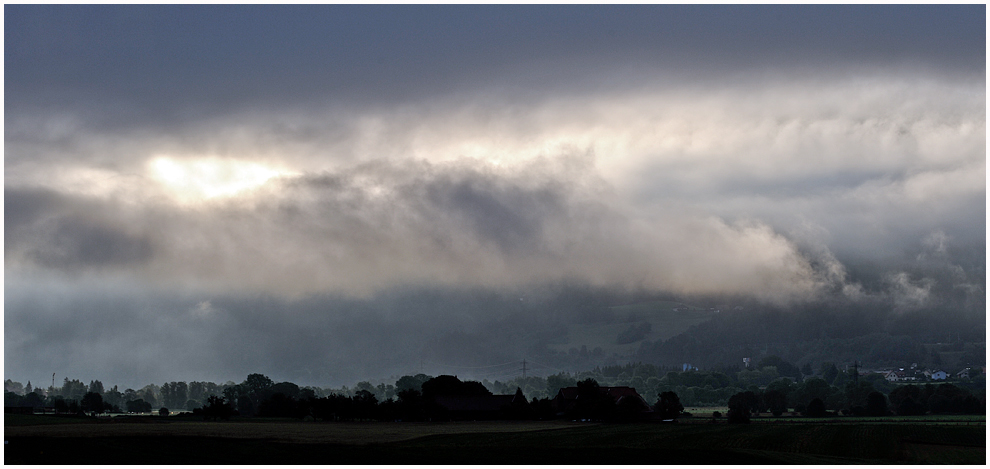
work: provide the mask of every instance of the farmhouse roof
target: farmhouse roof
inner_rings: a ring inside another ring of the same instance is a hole
[[[603,391],[618,402],[620,399],[629,398],[635,399],[641,402],[648,407],[650,405],[636,392],[635,388],[624,386],[618,386],[614,387],[600,387],[599,389]],[[579,387],[566,387],[559,390],[557,397],[560,400],[569,401],[577,399],[579,394]]]
[[[511,406],[515,395],[488,395],[486,396],[436,396],[435,402],[449,411],[469,411],[496,412],[507,408]]]

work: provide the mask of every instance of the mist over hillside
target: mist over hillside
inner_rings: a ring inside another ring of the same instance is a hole
[[[334,386],[419,372],[485,378],[523,372],[549,374],[635,360],[662,366],[739,366],[745,356],[775,353],[799,365],[830,359],[895,362],[899,358],[863,344],[889,344],[914,361],[928,342],[984,341],[986,281],[986,11],[980,5],[31,5],[5,6],[4,217],[4,370],[9,379],[47,384],[54,374],[135,386],[164,381],[236,381],[253,372],[303,385]]]
[[[869,360],[868,349],[858,352],[834,341],[867,337],[908,337],[911,344],[985,340],[982,267],[970,251],[947,251],[937,264],[925,252],[908,254],[901,262],[855,269],[845,283],[861,286],[854,298],[839,290],[814,300],[778,306],[737,295],[676,296],[669,293],[563,284],[516,290],[406,288],[364,299],[322,295],[290,300],[268,297],[213,297],[206,301],[193,297],[136,297],[117,291],[92,291],[85,299],[68,303],[55,292],[19,300],[8,295],[4,307],[19,314],[7,320],[8,346],[20,346],[29,340],[22,332],[36,328],[76,352],[63,355],[57,349],[33,348],[31,354],[8,358],[8,376],[42,383],[51,372],[94,377],[131,387],[164,380],[235,380],[253,371],[304,385],[337,386],[367,379],[386,379],[412,373],[454,374],[467,378],[505,379],[521,374],[521,361],[529,360],[529,373],[545,376],[562,371],[575,372],[603,365],[639,361],[671,368],[686,363],[702,367],[740,366],[742,358],[775,354],[798,364]],[[650,330],[626,345],[620,344],[618,333],[649,323]],[[617,305],[644,304],[663,314],[631,314]],[[909,347],[901,361],[919,361],[917,350]],[[110,312],[110,320],[95,322],[86,318]],[[142,330],[136,337],[125,333],[134,327]],[[896,354],[883,356],[891,363],[899,362]],[[510,363],[518,366],[490,367]],[[689,322],[671,321],[687,317]]]

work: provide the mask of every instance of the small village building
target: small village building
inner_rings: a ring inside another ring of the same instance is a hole
[[[902,381],[913,381],[917,380],[915,373],[911,371],[907,371],[903,369],[899,369],[897,370],[893,370],[883,373],[886,380],[893,382]]]
[[[491,395],[487,396],[436,396],[435,403],[446,411],[445,416],[451,420],[493,420],[505,418],[512,406],[514,395]]]
[[[943,380],[947,379],[948,375],[945,371],[939,370],[936,371],[931,373],[931,380]]]
[[[652,408],[646,400],[636,392],[634,388],[623,386],[605,387],[598,388],[614,399],[617,405],[631,405],[640,408],[643,413],[652,413]],[[552,405],[558,415],[563,414],[573,409],[577,402],[579,395],[579,387],[567,387],[560,389],[552,401]],[[631,400],[631,404],[626,402]]]

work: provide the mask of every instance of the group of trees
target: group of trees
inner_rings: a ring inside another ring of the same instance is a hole
[[[405,376],[399,379],[393,387],[396,396],[380,400],[369,389],[357,389],[352,395],[333,393],[319,398],[312,389],[301,388],[292,383],[275,383],[263,374],[252,374],[242,383],[226,388],[222,396],[210,396],[203,407],[194,409],[193,413],[208,419],[224,419],[234,415],[245,416],[303,418],[307,416],[324,421],[383,420],[421,421],[428,419],[443,419],[445,411],[433,400],[438,396],[475,396],[493,394],[480,383],[473,381],[462,381],[452,376],[429,377],[425,375]],[[537,414],[526,409],[513,416],[519,418],[536,418]]]
[[[78,380],[65,378],[61,386],[46,389],[32,386],[29,380],[26,386],[9,379],[5,380],[5,406],[22,407],[51,407],[58,413],[149,412],[156,408],[165,407],[180,409],[191,409],[201,406],[201,402],[210,395],[217,395],[222,393],[223,386],[207,382],[177,382],[165,383],[160,386],[150,384],[138,390],[128,388],[121,392],[116,385],[108,389],[98,380],[91,381],[88,385]],[[103,407],[93,404],[98,396]]]
[[[645,363],[605,366],[574,374],[564,372],[544,377],[519,377],[503,382],[447,381],[445,393],[513,394],[519,392],[531,399],[529,412],[547,418],[550,401],[560,389],[592,381],[603,387],[632,386],[643,396],[677,395],[679,406],[721,406],[744,399],[751,412],[768,412],[778,415],[791,411],[810,415],[824,412],[858,415],[945,413],[983,413],[985,399],[982,374],[970,382],[897,386],[876,373],[859,374],[855,368],[841,370],[834,363],[821,363],[816,373],[807,362],[802,368],[776,356],[767,356],[751,369],[724,368],[680,371]],[[299,386],[288,382],[275,382],[262,374],[251,374],[242,383],[172,382],[121,391],[115,386],[107,388],[98,380],[87,384],[66,378],[61,387],[44,389],[5,380],[5,406],[52,407],[59,412],[128,412],[145,413],[161,407],[179,410],[218,408],[216,397],[233,412],[245,416],[331,415],[333,419],[375,418],[413,420],[425,418],[433,389],[445,381],[423,374],[403,376],[393,383],[362,381],[352,388],[331,389]],[[231,415],[220,411],[217,418]]]
[[[869,416],[943,414],[985,414],[985,393],[974,394],[968,390],[949,383],[916,385],[912,384],[895,387],[889,394],[875,390],[869,382],[851,382],[839,393],[825,384],[824,380],[814,378],[805,382],[804,390],[788,392],[788,384],[778,381],[764,389],[754,389],[734,394],[728,401],[730,423],[747,423],[751,414],[769,412],[778,417],[791,408],[805,416],[818,417],[838,415]]]
[[[449,410],[438,404],[436,399],[441,396],[491,396],[492,392],[476,381],[462,381],[456,377],[447,375],[431,377],[425,375],[403,376],[394,384],[395,396],[380,400],[370,390],[360,389],[350,395],[332,393],[318,398],[311,390],[299,388],[291,383],[274,383],[262,374],[252,374],[243,383],[227,388],[223,396],[211,396],[203,407],[192,412],[207,419],[225,419],[234,415],[243,416],[303,418],[308,416],[318,420],[331,421],[373,420],[394,421],[446,420],[450,418]],[[578,397],[573,407],[564,412],[563,418],[599,420],[633,420],[645,409],[633,399],[618,401],[594,380],[590,378],[577,383]],[[502,418],[522,420],[559,418],[550,398],[533,398],[527,402],[521,389],[517,388],[511,407],[505,410]],[[655,408],[666,418],[676,418],[684,409],[675,393],[665,392],[660,395]]]

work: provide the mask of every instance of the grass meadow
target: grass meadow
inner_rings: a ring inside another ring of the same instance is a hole
[[[5,421],[5,464],[777,464],[986,464],[985,420],[910,421],[893,419],[885,422],[850,421],[839,424],[796,420],[786,424],[758,423],[737,426],[723,423],[633,424],[597,424],[566,422],[304,422],[284,420],[247,420],[223,422],[184,421],[172,418],[150,418],[101,420],[9,415]]]

